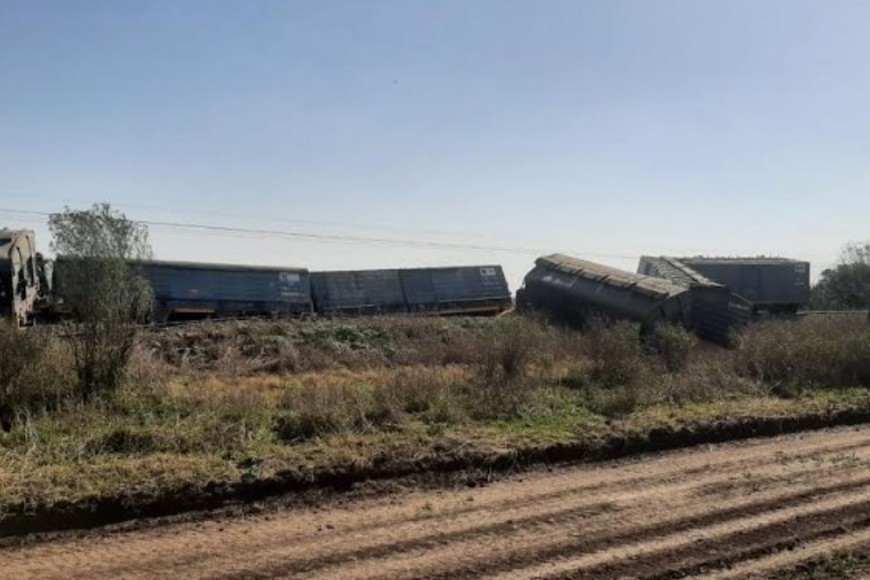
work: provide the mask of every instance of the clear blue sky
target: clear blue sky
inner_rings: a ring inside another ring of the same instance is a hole
[[[152,241],[159,258],[300,265],[321,269],[492,262],[504,263],[515,288],[538,250],[569,252],[633,270],[639,254],[778,254],[812,260],[816,272],[833,261],[842,243],[870,237],[870,1],[443,0],[439,1],[1,0],[0,15],[0,207],[45,211],[109,200],[134,218],[528,248],[528,253],[388,247],[361,243],[327,243],[151,228]],[[0,213],[0,224],[35,226],[45,242],[47,234],[37,218]]]

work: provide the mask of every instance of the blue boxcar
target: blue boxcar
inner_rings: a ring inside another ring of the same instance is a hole
[[[197,316],[293,315],[311,312],[312,307],[309,272],[305,269],[276,267],[255,267],[219,264],[150,261],[136,264],[138,271],[149,283],[153,291],[157,317],[162,318]]]
[[[496,313],[506,310],[512,305],[511,294],[501,267],[494,265],[480,266],[404,269],[399,271],[405,298],[410,312],[437,312],[441,314],[473,314]]]

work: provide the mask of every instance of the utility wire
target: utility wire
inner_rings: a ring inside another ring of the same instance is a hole
[[[298,239],[319,242],[362,243],[432,249],[485,251],[521,254],[526,255],[533,254],[537,255],[551,253],[552,249],[487,245],[405,239],[399,239],[324,233],[315,233],[285,230],[246,228],[194,223],[146,220],[130,220],[141,225],[180,229],[192,231],[255,235],[263,237]],[[0,213],[35,216],[46,218],[52,215],[52,212],[0,208]],[[592,254],[571,252],[578,256],[618,259],[634,259],[638,256],[608,254]]]

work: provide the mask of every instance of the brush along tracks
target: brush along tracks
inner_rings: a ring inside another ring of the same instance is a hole
[[[101,578],[134,577],[312,578],[479,578],[568,578],[787,577],[822,557],[870,552],[870,426],[699,448],[630,461],[528,474],[483,488],[399,494],[322,510],[295,510],[191,524],[179,524],[113,535],[97,534],[0,552],[0,567],[8,577]]]

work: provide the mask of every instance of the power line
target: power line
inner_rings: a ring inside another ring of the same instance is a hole
[[[537,255],[551,253],[553,249],[487,245],[406,239],[348,235],[341,234],[298,232],[300,231],[246,228],[193,223],[147,220],[131,220],[140,225],[204,232],[213,232],[254,235],[262,237],[293,239],[321,242],[360,243],[432,249],[485,251],[528,255],[532,254]],[[0,213],[35,216],[46,218],[53,214],[46,212],[0,208]],[[634,259],[638,256],[607,254],[571,253],[577,256],[618,259]]]
[[[122,202],[111,202],[112,206],[172,213],[176,215],[181,214],[197,214],[201,216],[227,217],[265,220],[269,222],[278,223],[317,226],[329,226],[343,228],[421,233],[442,236],[461,236],[466,235],[461,232],[431,229],[429,228],[423,229],[391,224],[377,224],[356,222],[278,217],[266,217],[210,209],[172,208],[159,205]],[[65,204],[64,201],[42,197],[42,201]],[[9,197],[25,198],[32,197],[25,194]]]

